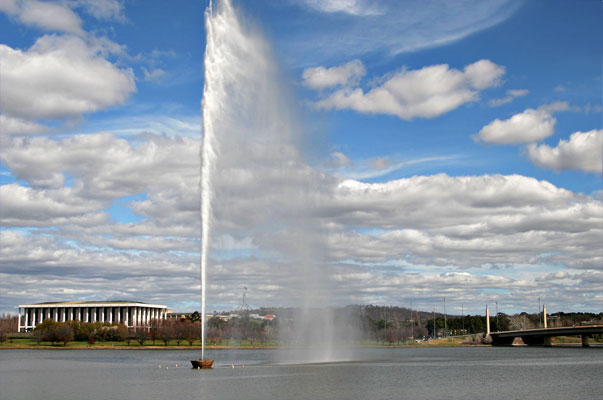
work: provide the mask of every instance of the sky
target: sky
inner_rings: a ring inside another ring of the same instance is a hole
[[[242,47],[248,60],[224,68],[247,70],[252,80],[236,82],[227,116],[237,119],[237,133],[223,136],[215,175],[214,220],[208,275],[208,311],[236,309],[245,287],[250,306],[292,306],[294,263],[282,256],[307,249],[321,253],[313,273],[329,284],[331,305],[362,304],[393,305],[443,313],[444,297],[448,313],[482,313],[486,304],[497,304],[501,313],[538,312],[539,298],[549,311],[603,311],[603,134],[602,105],[603,3],[596,1],[430,1],[296,0],[232,1],[240,28],[251,44]],[[17,305],[48,301],[97,300],[132,300],[166,305],[178,311],[199,310],[200,179],[207,1],[99,0],[0,0],[0,313],[15,313]],[[258,82],[277,93],[272,101],[250,96]],[[259,133],[256,113],[277,127],[269,134]]]

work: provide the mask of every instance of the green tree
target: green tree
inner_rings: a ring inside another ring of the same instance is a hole
[[[34,330],[34,336],[39,341],[37,342],[43,341],[50,342],[53,346],[55,342],[59,341],[58,336],[58,330],[61,324],[49,318],[43,321],[42,323],[38,324]]]
[[[68,343],[74,339],[74,334],[72,329],[70,325],[64,323],[62,324],[61,324],[57,331],[57,340],[63,343],[64,347]]]
[[[193,322],[197,322],[201,321],[201,315],[198,311],[194,311],[188,318],[189,320]]]

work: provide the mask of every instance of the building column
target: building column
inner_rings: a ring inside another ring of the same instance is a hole
[[[37,308],[38,316],[37,314],[36,323],[38,324],[42,322],[42,308]]]
[[[18,311],[18,332],[21,332],[21,309],[19,306]]]
[[[125,326],[128,327],[129,327],[130,323],[129,325],[129,307],[125,307]]]
[[[137,320],[138,314],[137,316],[137,311],[136,307],[132,307],[132,314],[133,312],[132,321],[132,325],[134,329],[135,330],[137,326]]]
[[[29,324],[29,311],[31,311],[27,308],[24,309],[25,313],[25,331],[27,331]]]
[[[90,307],[90,313],[91,321],[89,322],[96,322],[96,307]]]

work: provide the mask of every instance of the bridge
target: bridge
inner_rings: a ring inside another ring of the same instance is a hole
[[[490,316],[489,307],[486,305],[486,332],[483,336],[491,338],[493,346],[511,346],[516,338],[521,338],[526,345],[531,346],[543,346],[548,347],[552,346],[551,338],[557,336],[580,336],[582,339],[582,347],[589,347],[589,338],[597,334],[603,334],[603,325],[574,326],[570,327],[553,327],[549,328],[547,324],[547,317],[546,306],[543,306],[542,312],[543,316],[544,328],[493,332],[490,329]]]
[[[512,345],[515,338],[521,338],[526,345],[531,346],[542,346],[551,347],[551,338],[555,336],[581,336],[582,340],[582,347],[589,347],[589,338],[596,334],[603,334],[603,325],[591,325],[589,326],[557,327],[534,329],[494,332],[490,332],[493,346],[508,346]]]

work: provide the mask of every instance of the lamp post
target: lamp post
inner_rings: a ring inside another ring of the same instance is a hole
[[[436,337],[436,330],[435,313],[435,308],[434,306],[433,313],[433,336],[435,340]]]
[[[414,325],[412,317],[413,308],[412,307],[412,300],[410,303],[410,314],[411,332],[411,337],[414,341]]]
[[[462,311],[462,330],[463,334],[465,333],[464,326],[464,304],[461,305]]]
[[[446,305],[446,299],[444,296],[444,321],[445,323],[443,337],[447,336],[447,322]]]

